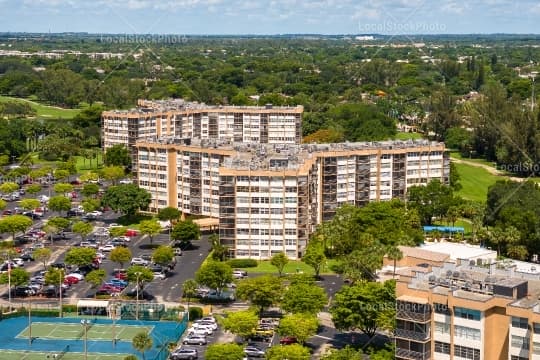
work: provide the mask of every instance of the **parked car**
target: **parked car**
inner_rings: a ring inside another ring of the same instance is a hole
[[[238,279],[244,279],[242,278],[247,277],[247,272],[242,270],[235,269],[233,272],[233,278]]]
[[[244,354],[248,356],[249,357],[263,357],[265,356],[265,352],[257,347],[255,346],[247,346],[244,350]]]
[[[158,279],[163,280],[168,276],[163,272],[155,272],[153,273],[154,275],[154,279]]]
[[[127,229],[125,235],[125,236],[132,237],[136,236],[138,235],[138,231],[134,229]]]
[[[84,275],[80,273],[72,272],[74,273],[70,273],[65,276],[68,277],[72,277],[76,278],[80,281],[82,281],[84,279]]]
[[[182,340],[183,344],[196,345],[206,345],[207,343],[206,336],[202,335],[188,335],[183,341]]]
[[[206,336],[212,334],[212,333],[211,329],[207,328],[198,328],[192,327],[187,330],[187,334],[189,335],[193,335]]]
[[[16,297],[23,297],[36,295],[36,291],[30,287],[28,286],[23,286],[25,285],[21,286],[18,286],[13,289],[13,295]]]
[[[172,352],[169,357],[170,360],[193,360],[198,359],[198,353],[196,349],[190,349],[182,348]]]
[[[298,343],[298,341],[296,337],[290,336],[285,336],[280,339],[280,344],[283,345],[287,345],[294,344]]]
[[[27,252],[25,253],[24,253],[19,257],[23,260],[28,262],[29,261],[34,261],[34,259],[32,255],[32,253]]]
[[[99,247],[98,246],[98,250],[102,251],[103,252],[110,252],[115,249],[115,245],[111,244],[106,244],[106,245]]]
[[[144,259],[140,257],[135,257],[134,259],[133,257],[130,263],[132,265],[136,265],[145,266],[149,265],[149,261]]]
[[[127,287],[128,283],[127,281],[121,280],[116,278],[112,278],[105,284],[108,284],[119,287],[123,289],[123,288]]]

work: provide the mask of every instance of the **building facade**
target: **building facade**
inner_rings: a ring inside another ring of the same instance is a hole
[[[518,265],[514,262],[497,262],[487,258],[474,261],[440,262],[442,258],[441,253],[434,253],[435,262],[425,259],[421,266],[414,266],[405,271],[398,271],[399,277],[396,288],[397,303],[396,307],[397,327],[395,333],[396,359],[473,360],[540,360],[540,270],[536,270],[537,264]]]
[[[233,257],[266,259],[283,250],[292,259],[301,257],[309,236],[321,222],[331,219],[340,205],[347,204],[362,205],[372,201],[405,198],[408,187],[427,183],[434,178],[448,184],[449,172],[449,160],[443,144],[425,141],[365,143],[350,143],[317,145],[236,143],[228,141],[205,139],[160,138],[155,140],[136,142],[138,185],[152,193],[151,212],[169,206],[176,207],[186,213],[219,218],[220,240],[229,247]]]
[[[102,112],[102,144],[104,149],[120,144],[125,146],[132,150],[136,142],[162,137],[170,137],[200,139],[217,139],[222,141],[270,144],[293,144],[301,142],[301,127],[303,107],[275,107],[271,105],[261,106],[211,106],[194,102],[187,102],[180,98],[170,100],[139,100],[137,109],[123,111],[117,110]],[[135,167],[137,158],[134,152],[132,152]]]

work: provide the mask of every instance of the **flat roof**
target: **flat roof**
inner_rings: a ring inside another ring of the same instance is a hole
[[[482,247],[468,244],[457,243],[447,242],[426,242],[419,247],[422,249],[449,255],[450,259],[454,260],[461,259],[472,259],[477,258],[496,259],[497,255],[496,251],[487,249]]]

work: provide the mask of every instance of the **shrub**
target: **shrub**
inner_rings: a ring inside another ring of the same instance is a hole
[[[203,316],[203,309],[199,307],[190,307],[189,310],[189,317],[190,321],[196,320],[202,318]]]
[[[232,260],[228,260],[228,264],[233,268],[246,268],[257,267],[258,263],[257,264],[257,260],[251,259],[230,259]]]

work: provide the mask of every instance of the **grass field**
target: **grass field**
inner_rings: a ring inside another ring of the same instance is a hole
[[[81,339],[84,335],[84,329],[80,324],[74,323],[51,323],[33,322],[31,332],[33,338],[48,339],[62,339],[66,340],[73,339]],[[116,339],[120,341],[131,341],[136,334],[142,331],[152,332],[153,327],[149,326],[138,326],[116,325],[114,331]],[[110,325],[95,324],[88,329],[87,338],[90,340],[111,340],[113,337],[113,327]],[[30,329],[27,327],[15,337],[19,338],[28,338]]]
[[[38,117],[70,119],[77,115],[81,111],[78,109],[65,109],[56,107],[48,106],[29,100],[25,99],[8,97],[4,96],[0,96],[0,102],[15,101],[28,103],[36,112]]]
[[[285,267],[283,271],[285,273],[293,274],[294,273],[300,272],[308,274],[314,274],[313,268],[304,263],[300,261],[290,260]],[[257,267],[243,268],[245,270],[249,273],[271,273],[278,274],[276,267],[270,264],[270,261],[259,261]],[[321,274],[334,274],[329,268],[332,264],[332,260],[328,260],[327,265],[322,267]]]
[[[38,360],[51,359],[55,352],[24,351],[1,350],[1,360]],[[91,353],[87,353],[87,360],[122,360],[130,354],[113,354]],[[84,359],[85,357],[84,353],[73,352],[64,354],[61,358],[63,360],[77,360]]]
[[[419,133],[400,132],[398,132],[395,137],[396,140],[400,140],[417,139],[422,139],[423,137],[423,135]]]
[[[498,180],[504,180],[506,177],[493,175],[486,170],[482,168],[460,163],[455,163],[456,168],[460,176],[460,182],[462,186],[462,189],[458,191],[458,195],[462,196],[463,198],[475,201],[485,202],[487,197],[488,187],[494,184]]]
[[[103,154],[99,153],[96,159],[92,159],[91,164],[89,159],[86,159],[82,156],[75,156],[76,162],[76,167],[79,172],[82,172],[92,170],[96,170],[102,166],[103,162]]]

